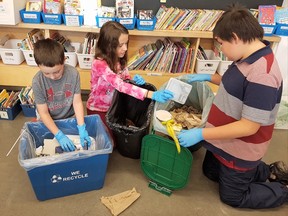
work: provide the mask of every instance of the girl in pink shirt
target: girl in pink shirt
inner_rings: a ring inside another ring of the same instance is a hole
[[[95,53],[95,59],[92,64],[91,77],[91,89],[87,103],[87,114],[99,114],[102,120],[106,124],[105,116],[111,104],[114,92],[115,89],[121,92],[132,96],[140,100],[144,100],[146,98],[150,98],[159,102],[164,103],[173,98],[173,93],[167,90],[155,91],[148,90],[126,82],[123,80],[131,79],[127,67],[127,53],[129,37],[129,31],[121,24],[114,21],[110,21],[105,23],[100,30],[100,34],[97,43]],[[133,80],[139,85],[145,84],[144,80],[140,75],[135,75]]]

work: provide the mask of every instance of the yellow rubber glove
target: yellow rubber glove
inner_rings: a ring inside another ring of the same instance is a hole
[[[173,119],[163,122],[162,123],[162,124],[167,126],[166,127],[168,133],[173,139],[175,143],[178,153],[182,152],[181,151],[181,148],[177,137],[173,128],[173,124],[175,123]]]

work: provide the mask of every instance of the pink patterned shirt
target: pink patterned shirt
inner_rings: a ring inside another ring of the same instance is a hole
[[[106,112],[110,106],[112,101],[113,95],[115,89],[120,92],[125,93],[141,100],[144,100],[148,89],[141,88],[132,84],[124,82],[125,79],[131,79],[128,69],[126,68],[123,70],[120,69],[120,63],[118,66],[117,74],[112,71],[109,67],[106,61],[99,59],[95,59],[92,64],[90,86],[91,91],[86,105],[89,110],[95,111]]]

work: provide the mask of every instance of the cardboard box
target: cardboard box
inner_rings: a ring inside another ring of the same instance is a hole
[[[20,140],[19,153],[19,163],[27,172],[32,186],[37,199],[41,201],[54,198],[61,197],[93,190],[101,189],[104,185],[109,156],[113,149],[110,137],[107,132],[99,115],[85,116],[86,128],[88,132],[89,136],[93,137],[96,141],[92,149],[92,146],[87,150],[68,152],[58,155],[38,157],[35,156],[35,149],[44,143],[44,139],[53,139],[53,134],[46,128],[42,122],[26,122],[23,129],[25,130]],[[57,120],[55,122],[59,129],[65,134],[78,135],[77,122],[75,118],[69,118],[71,119]]]
[[[26,2],[26,0],[1,0],[0,3],[0,25],[15,25],[22,21],[21,20],[21,19],[19,11],[24,8],[25,8]]]

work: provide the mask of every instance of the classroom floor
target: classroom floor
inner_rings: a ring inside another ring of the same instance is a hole
[[[140,160],[126,158],[121,155],[115,149],[110,156],[104,186],[102,189],[43,201],[38,201],[35,195],[26,171],[18,164],[18,143],[13,149],[12,147],[16,140],[25,121],[30,121],[31,118],[24,117],[22,112],[12,121],[0,120],[1,141],[0,148],[0,171],[1,175],[0,192],[0,216],[59,216],[93,216],[97,215],[106,216],[112,215],[105,206],[99,201],[102,196],[109,196],[135,188],[141,195],[136,201],[121,214],[121,216],[156,216],[160,215],[171,216],[177,215],[186,216],[225,216],[248,216],[288,216],[288,203],[275,209],[261,210],[241,209],[233,208],[222,203],[219,198],[217,184],[210,181],[201,173],[201,166],[204,154],[203,148],[193,153],[194,160],[188,185],[184,189],[173,191],[171,196],[164,195],[148,187],[148,180],[144,175],[140,167]],[[283,160],[288,163],[288,135],[287,130],[275,130],[270,148],[263,161],[270,163],[277,160]]]

